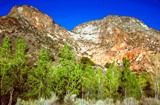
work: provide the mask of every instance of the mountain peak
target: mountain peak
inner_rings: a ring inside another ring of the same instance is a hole
[[[17,6],[13,7],[11,11],[8,15],[10,17],[14,17],[14,18],[26,20],[30,24],[36,28],[40,30],[44,30],[45,28],[45,31],[51,31],[53,27],[54,21],[47,15],[41,12],[37,9],[31,6],[23,5],[21,6]]]
[[[84,29],[86,28],[87,29],[89,28],[90,30],[92,26],[92,29],[97,29],[94,27],[104,27],[104,28],[108,27],[113,28],[115,27],[123,29],[125,31],[131,32],[140,31],[150,30],[150,28],[141,21],[133,17],[123,16],[114,15],[111,15],[107,16],[103,18],[98,20],[92,21],[85,23],[81,24],[77,26],[73,29],[74,32],[78,32],[79,34],[80,30],[77,30],[81,28]],[[85,33],[85,30],[80,31],[83,33]]]

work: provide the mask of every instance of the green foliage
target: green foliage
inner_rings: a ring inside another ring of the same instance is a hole
[[[86,67],[84,69],[82,79],[82,89],[83,95],[82,93],[83,96],[81,97],[88,98],[97,98],[98,93],[98,89],[100,88],[98,88],[100,84],[100,79],[102,79],[97,76],[101,75],[100,72],[95,73],[97,72],[93,70],[92,66],[88,65],[86,65]]]
[[[141,94],[140,89],[140,87],[137,80],[136,75],[132,72],[131,71],[129,68],[130,66],[129,60],[125,59],[124,60],[124,65],[122,73],[122,83],[121,84],[124,89],[125,98],[126,97],[131,97],[140,98]]]
[[[10,51],[10,47],[9,40],[10,39],[6,38],[3,40],[2,47],[0,47],[0,68],[1,72],[0,73],[1,87],[1,93],[2,95],[7,93],[9,90],[11,86],[12,88],[12,78],[10,78],[9,71],[12,65],[12,62],[10,62],[11,57],[10,54],[11,54]]]
[[[115,64],[111,64],[108,69],[106,73],[106,82],[107,80],[106,85],[106,89],[107,87],[106,92],[108,97],[112,98],[116,97],[114,98],[118,97],[118,91],[121,81],[121,71]]]
[[[27,99],[31,98],[48,97],[50,96],[51,90],[52,77],[53,71],[51,68],[51,61],[48,52],[45,50],[41,50],[38,61],[36,62],[37,66],[35,67],[31,67],[28,64],[29,59],[27,58],[26,47],[27,47],[25,42],[22,38],[18,38],[16,39],[15,48],[13,48],[14,45],[11,46],[9,38],[5,37],[3,40],[2,46],[0,48],[0,67],[1,73],[0,71],[1,89],[1,96],[7,95],[8,97],[11,91],[13,91],[13,94],[16,94],[16,97],[12,98],[15,99],[19,97]]]
[[[7,37],[6,36],[3,40],[2,46],[0,48],[0,57],[2,58],[8,56],[9,56],[10,52],[10,47],[9,38]]]
[[[82,88],[84,93],[85,93],[83,97],[95,99],[105,99],[107,97],[116,98],[118,95],[118,91],[117,93],[120,83],[121,72],[118,68],[118,67],[113,64],[111,64],[107,70],[107,72],[102,71],[101,69],[97,70],[93,69],[93,67],[89,65],[86,65],[83,71],[82,82]]]
[[[76,61],[72,51],[69,46],[65,45],[61,50],[60,48],[60,63],[54,69],[54,91],[58,96],[62,98],[67,94],[75,94],[79,95],[84,98],[105,99],[103,98],[110,97],[115,99],[122,96],[119,95],[124,93],[125,98],[126,97],[131,97],[140,98],[144,87],[139,85],[141,85],[141,84],[145,85],[146,83],[139,82],[138,79],[134,73],[129,69],[130,65],[129,61],[126,59],[124,59],[124,65],[122,69],[114,64],[110,64],[108,67],[107,72],[103,72],[102,70],[93,69],[92,63],[88,62],[88,60],[85,61],[83,58],[79,65]],[[119,90],[121,87],[123,91],[119,92]]]
[[[24,64],[26,60],[26,54],[25,50],[27,46],[26,45],[25,41],[24,40],[20,38],[21,39],[17,39],[16,44],[16,51],[14,55],[13,54],[14,58],[14,63],[18,65],[19,67],[20,65],[18,64]]]
[[[60,48],[59,51],[59,56],[61,61],[65,60],[69,60],[74,61],[75,60],[75,56],[73,50],[72,51],[71,47],[66,44],[65,43],[64,47]]]
[[[140,73],[137,75],[137,79],[141,90],[141,94],[145,96],[145,89],[149,87],[147,86],[153,82],[152,81],[150,74],[145,72],[141,72],[143,73]],[[151,86],[152,85],[150,85],[150,86]]]
[[[58,67],[54,69],[54,78],[53,91],[57,94],[55,95],[59,96],[62,100],[66,94],[78,94],[80,90],[81,86],[81,70],[78,66],[77,64],[76,67],[74,69],[70,69],[63,67]]]
[[[46,98],[50,97],[51,93],[52,85],[51,87],[52,82],[53,74],[52,76],[53,72],[53,69],[51,68],[52,62],[51,57],[50,59],[49,53],[46,49],[42,49],[39,54],[39,57],[35,67],[29,72],[28,76],[28,80],[29,90],[26,95],[30,97],[41,97]]]
[[[85,65],[83,66],[88,65],[94,65],[94,62],[90,60],[90,59],[86,57],[82,57],[80,63],[83,64]]]
[[[66,94],[79,94],[79,93],[81,86],[81,81],[82,71],[81,66],[77,63],[76,63],[74,54],[73,53],[71,49],[68,45],[64,45],[64,47],[60,49],[59,56],[60,54],[60,60],[59,64],[54,67],[54,73],[53,71],[54,78],[53,87],[52,85],[53,89],[53,90],[56,94],[57,95],[61,98],[59,99],[63,99]]]
[[[16,86],[20,86],[20,90],[22,87],[21,85],[24,84],[25,79],[24,77],[27,72],[25,65],[26,58],[25,55],[25,51],[24,53],[26,46],[26,45],[23,40],[23,39],[20,38],[16,40],[16,48],[15,52],[11,51],[11,46],[9,42],[9,38],[5,37],[7,38],[4,38],[3,43],[1,48],[0,46],[0,64],[1,74],[0,72],[1,81],[2,95],[6,94],[14,88],[15,88],[15,84]]]
[[[121,68],[113,63],[114,64],[107,64],[107,71],[103,71],[102,69],[97,69],[93,68],[94,63],[87,58],[83,58],[79,64],[76,60],[73,50],[69,46],[65,44],[63,48],[60,48],[59,53],[59,62],[55,65],[51,58],[49,53],[46,49],[42,49],[39,54],[38,59],[35,63],[36,65],[31,67],[28,65],[29,59],[26,52],[26,48],[27,46],[24,40],[20,38],[16,40],[15,48],[11,46],[9,38],[5,37],[2,44],[0,48],[0,67],[1,95],[6,95],[12,90],[18,90],[18,97],[30,99],[41,98],[41,97],[46,98],[50,97],[53,91],[60,99],[64,99],[65,95],[70,95],[75,94],[80,97],[92,99],[104,99],[107,97],[116,99],[122,96],[122,98],[131,97],[139,98],[147,91],[145,90],[148,86],[148,82],[152,88],[153,83],[152,78],[151,80],[150,74],[144,73],[137,75],[129,70],[130,64],[127,59],[124,59],[123,67]]]

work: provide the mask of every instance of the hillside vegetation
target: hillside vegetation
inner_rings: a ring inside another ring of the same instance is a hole
[[[1,99],[1,105],[15,105],[17,102],[17,105],[35,105],[37,100],[42,99],[46,100],[50,98],[55,94],[57,98],[49,104],[51,105],[55,102],[65,105],[77,104],[79,99],[79,104],[77,105],[82,105],[80,101],[82,99],[84,103],[83,105],[92,105],[84,102],[86,100],[101,100],[112,99],[106,102],[117,102],[121,103],[122,101],[125,103],[126,99],[132,97],[131,100],[135,100],[138,103],[144,105],[150,105],[152,104],[143,104],[144,100],[148,97],[150,97],[158,100],[160,97],[160,77],[154,74],[149,73],[144,71],[144,72],[135,73],[130,70],[130,61],[126,58],[123,59],[123,65],[119,66],[113,63],[108,65],[105,69],[98,67],[88,60],[88,62],[83,60],[77,60],[73,51],[71,47],[66,44],[61,48],[59,49],[58,58],[58,62],[55,62],[49,51],[45,48],[41,48],[38,55],[37,60],[31,64],[29,57],[30,56],[27,52],[27,44],[23,38],[17,38],[15,43],[11,43],[9,38],[5,37],[2,44],[0,46],[0,67]],[[159,105],[157,100],[153,105]],[[70,98],[66,99],[67,95]],[[38,102],[37,105],[41,105]],[[124,104],[126,105],[130,105],[132,104]],[[46,101],[42,104],[44,105]],[[102,105],[101,103],[97,105]]]

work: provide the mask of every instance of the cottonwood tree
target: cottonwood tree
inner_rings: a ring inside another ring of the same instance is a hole
[[[1,95],[1,105],[15,105],[17,100],[17,98],[26,99],[31,99],[29,98],[36,99],[40,97],[44,97],[45,98],[50,96],[51,92],[51,86],[50,86],[52,79],[51,60],[47,51],[45,50],[41,50],[37,61],[35,67],[32,67],[28,64],[29,60],[28,55],[27,57],[26,50],[27,46],[25,42],[22,38],[18,38],[16,41],[15,47],[13,49],[13,43],[11,47],[10,41],[8,37],[5,37],[1,46],[0,47],[0,71],[1,69],[0,75]]]

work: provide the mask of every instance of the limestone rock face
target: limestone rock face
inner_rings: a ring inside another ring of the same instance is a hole
[[[33,7],[24,5],[25,6],[17,6],[12,9],[10,13],[6,16],[0,17],[0,44],[2,43],[2,39],[7,35],[7,36],[11,37],[13,43],[16,37],[23,37],[26,41],[28,45],[28,52],[31,56],[31,58],[36,58],[37,53],[38,53],[40,48],[43,47],[49,49],[52,53],[55,58],[59,47],[63,46],[64,43],[67,43],[72,46],[78,57],[87,57],[93,61],[97,65],[104,66],[109,63],[115,62],[119,65],[123,64],[122,63],[122,59],[125,57],[129,58],[131,63],[131,69],[136,71],[143,70],[153,70],[152,56],[160,54],[160,31],[152,29],[147,26],[140,21],[136,19],[131,17],[121,16],[107,16],[102,19],[93,21],[76,26],[71,32],[61,27],[57,24],[47,15],[41,12]]]
[[[152,29],[145,25],[140,21],[134,18],[122,16],[109,16],[99,20],[97,20],[82,24],[74,28],[73,31],[76,35],[72,35],[79,45],[79,51],[82,56],[86,56],[88,57],[94,62],[99,65],[103,66],[107,63],[109,63],[116,62],[116,63],[121,65],[122,63],[123,58],[126,57],[130,59],[131,63],[131,69],[134,70],[142,70],[151,69],[151,63],[150,56],[154,55],[156,53],[160,53],[160,32]]]

